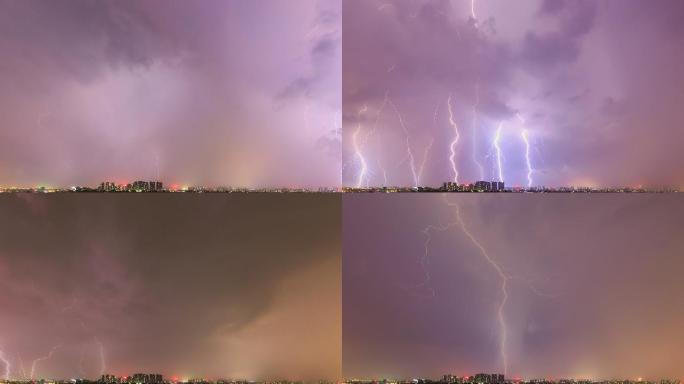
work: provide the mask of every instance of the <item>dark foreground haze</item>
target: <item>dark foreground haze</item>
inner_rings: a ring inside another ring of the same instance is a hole
[[[340,197],[332,195],[74,195],[19,195],[0,195],[0,358],[0,378],[98,378],[102,372],[122,376],[140,372],[157,372],[171,378],[314,379],[337,379],[340,374],[341,346]]]

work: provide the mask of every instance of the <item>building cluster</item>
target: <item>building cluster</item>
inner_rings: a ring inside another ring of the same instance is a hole
[[[100,183],[98,187],[80,186],[74,186],[67,188],[54,188],[42,186],[26,188],[8,187],[10,188],[0,187],[0,193],[71,193],[75,192],[96,193],[139,192],[150,192],[155,193],[168,192],[191,193],[336,193],[340,192],[340,188],[328,187],[322,187],[314,189],[284,187],[262,188],[228,187],[181,186],[175,186],[165,187],[161,181],[136,181],[132,183],[120,184],[109,181],[105,181]]]
[[[460,376],[449,374],[443,375],[441,379],[418,378],[402,380],[384,379],[362,380],[357,379],[347,380],[345,384],[680,384],[680,380],[666,379],[651,381],[639,379],[635,380],[600,380],[578,379],[561,379],[557,380],[545,379],[533,379],[505,378],[503,374],[494,374],[481,373],[471,376]]]
[[[162,182],[158,181],[135,181],[132,183],[124,184],[120,184],[118,186],[115,182],[106,181],[101,183],[97,189],[98,192],[163,192],[164,190]]]
[[[342,192],[355,193],[405,193],[428,192],[466,192],[471,193],[490,192],[499,193],[503,192],[510,193],[672,193],[679,191],[673,188],[653,189],[648,189],[640,187],[578,187],[574,186],[564,187],[547,187],[543,186],[535,187],[522,187],[518,186],[508,187],[501,181],[478,181],[474,183],[460,184],[450,181],[444,183],[439,187],[424,186],[412,187],[386,186],[378,187],[344,187]]]
[[[473,184],[458,184],[454,182],[445,182],[442,186],[440,191],[445,192],[505,192],[505,185],[503,181],[478,181]]]
[[[161,374],[147,373],[138,373],[128,376],[119,376],[108,374],[104,374],[98,380],[84,379],[56,380],[46,379],[4,379],[0,378],[0,384],[335,384],[328,381],[319,381],[309,382],[285,380],[262,381],[238,380],[224,379],[212,380],[201,378],[182,379],[178,378],[164,378]]]

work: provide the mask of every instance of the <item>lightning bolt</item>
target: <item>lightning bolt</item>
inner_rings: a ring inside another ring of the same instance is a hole
[[[29,376],[31,380],[33,380],[35,372],[36,369],[38,364],[42,361],[50,360],[53,356],[61,347],[61,345],[58,345],[53,347],[47,355],[40,357],[34,360],[33,361],[31,365],[30,376]]]
[[[429,225],[422,230],[422,232],[425,238],[424,245],[424,252],[421,258],[420,263],[422,269],[425,277],[423,282],[419,286],[427,285],[433,298],[436,294],[435,289],[428,285],[431,280],[431,276],[430,272],[428,268],[429,252],[429,246],[432,239],[431,232],[434,231],[445,232],[457,224],[453,222],[445,225],[435,225],[433,224]]]
[[[528,130],[524,128],[521,132],[521,137],[525,144],[525,155],[527,171],[527,182],[528,180],[527,187],[530,188],[533,183],[532,175],[534,171],[531,163],[530,148],[530,143],[528,137]],[[517,117],[521,122],[521,123],[525,124],[525,120],[517,113]]]
[[[460,206],[456,203],[448,201],[444,193],[442,196],[446,204],[450,207],[454,208],[456,223],[471,242],[480,252],[480,254],[496,273],[500,280],[500,287],[499,285],[501,299],[497,309],[497,319],[499,327],[500,344],[499,342],[500,355],[503,366],[504,375],[507,375],[508,367],[508,358],[506,349],[507,345],[507,334],[508,330],[504,314],[505,306],[508,300],[508,283],[509,277],[504,273],[503,269],[495,259],[490,256],[486,249],[478,239],[473,234],[466,225],[461,216],[460,210]]]
[[[18,356],[19,365],[19,369],[21,373],[23,379],[26,379],[27,377],[26,371],[24,365],[23,358],[22,360],[21,356]]]
[[[104,345],[97,335],[88,327],[81,317],[74,313],[75,319],[80,325],[82,330],[91,337],[93,342],[98,348],[98,353],[100,369],[100,375],[104,374],[107,369],[105,349]],[[65,314],[65,313],[74,310],[77,301],[75,297],[71,304],[67,306],[62,309],[62,313]],[[79,371],[83,373],[83,355],[82,353],[79,363]]]
[[[477,20],[477,18],[475,8],[475,0],[471,0],[470,8],[471,14],[472,19]]]
[[[450,145],[450,154],[449,159],[452,169],[454,175],[453,179],[454,183],[458,184],[458,179],[459,173],[457,169],[455,161],[456,151],[456,147],[460,138],[460,135],[458,127],[454,119],[453,112],[452,104],[451,103],[452,96],[450,93],[447,100],[448,111],[449,115],[449,123],[454,131],[454,137]]]
[[[378,167],[381,171],[383,176],[383,187],[387,187],[388,185],[388,183],[387,172],[385,168],[381,163],[379,159],[377,161]]]
[[[475,96],[476,100],[473,109],[472,142],[473,149],[472,150],[472,159],[478,168],[479,172],[479,180],[484,180],[484,169],[482,164],[478,161],[477,156],[477,129],[478,109],[480,100],[479,93],[479,83],[475,89],[476,89]]]
[[[418,175],[416,169],[414,154],[413,154],[410,143],[410,136],[409,132],[402,115],[399,110],[394,103],[388,98],[388,102],[395,112],[399,121],[401,127],[405,135],[405,140],[407,155],[409,162],[414,184],[414,188],[417,188],[419,184],[418,179]]]
[[[517,279],[525,283],[534,295],[544,298],[557,298],[559,295],[545,293],[537,289],[530,280],[517,276],[512,276],[506,273],[503,266],[493,257],[489,253],[482,243],[467,226],[461,212],[460,206],[455,202],[449,201],[446,194],[440,194],[446,206],[453,209],[455,220],[449,223],[441,225],[432,224],[427,226],[422,231],[425,238],[424,243],[424,252],[421,258],[420,263],[425,277],[424,281],[421,285],[426,285],[430,283],[431,277],[428,267],[429,263],[429,249],[432,238],[432,231],[444,232],[456,227],[460,229],[477,249],[480,256],[491,268],[496,274],[499,280],[499,300],[496,314],[499,331],[499,353],[504,373],[504,375],[508,375],[508,355],[507,350],[508,330],[508,326],[506,322],[505,311],[509,296],[509,284],[513,279]],[[430,287],[433,298],[435,295],[435,290]]]
[[[498,126],[496,131],[495,136],[493,143],[496,151],[496,159],[498,174],[499,182],[503,182],[502,158],[501,153],[501,149],[499,143],[500,142],[501,130],[503,126],[503,122],[500,122]]]
[[[418,175],[418,179],[419,183],[422,177],[428,157],[430,151],[434,143],[434,139],[432,136],[429,143],[426,147],[424,152],[422,161],[419,168]]]
[[[532,177],[533,171],[530,158],[530,144],[527,136],[528,132],[525,128],[521,133],[522,138],[525,143],[526,148],[525,150],[525,154],[527,170],[527,181],[528,179],[527,187],[530,189],[533,183]]]
[[[100,367],[100,376],[104,374],[106,370],[106,360],[104,344],[95,336],[93,337],[95,342],[98,346],[99,351]]]
[[[360,169],[356,185],[357,188],[361,188],[363,185],[367,170],[367,165],[366,160],[361,150],[358,137],[361,132],[362,128],[361,119],[361,115],[366,112],[368,108],[365,104],[357,113],[358,121],[357,129],[355,131],[352,136],[352,141],[354,149],[355,155],[360,164]]]
[[[9,380],[9,376],[11,371],[11,363],[5,356],[4,351],[0,350],[0,362],[2,362],[5,367],[4,376],[4,380]]]

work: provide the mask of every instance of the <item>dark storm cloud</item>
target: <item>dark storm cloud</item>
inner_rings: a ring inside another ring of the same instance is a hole
[[[565,196],[461,196],[446,196],[447,201],[458,204],[467,229],[510,278],[507,285],[509,297],[503,311],[507,326],[508,376],[532,378],[645,378],[682,377],[684,373],[679,363],[684,342],[679,329],[684,317],[682,274],[684,242],[678,234],[683,224],[684,202],[677,195]],[[455,209],[446,205],[443,195],[424,196],[345,196],[343,215],[343,308],[343,369],[345,376],[438,377],[447,372],[466,375],[482,372],[504,372],[499,349],[499,330],[496,314],[501,297],[499,276],[457,224],[443,231],[432,228],[426,250],[425,228],[455,223]]]
[[[409,145],[418,168],[431,141],[433,142],[420,183],[434,185],[454,178],[449,159],[454,132],[449,120],[447,99],[451,94],[453,118],[461,134],[454,157],[461,181],[497,178],[493,141],[498,124],[503,122],[500,141],[503,155],[503,175],[510,186],[527,184],[522,130],[528,129],[535,185],[681,185],[683,157],[675,155],[683,131],[677,128],[684,120],[678,105],[682,99],[683,66],[681,23],[675,22],[684,12],[681,2],[601,1],[526,1],[514,2],[487,0],[461,1],[349,1],[343,3],[344,184],[358,185],[361,166],[358,151],[364,155],[369,171],[361,184],[382,185],[386,174],[389,184],[414,185],[405,136],[394,108],[381,107],[386,93],[400,111],[408,132]],[[602,109],[606,99],[627,106],[620,113],[606,114]]]
[[[259,2],[221,1],[104,1],[4,1],[0,6],[0,52],[5,59],[0,66],[1,134],[0,183],[7,185],[95,183],[103,179],[131,179],[161,177],[169,182],[232,185],[337,185],[340,160],[317,148],[315,140],[329,133],[340,104],[339,4],[334,1],[302,1],[295,4],[278,0]],[[305,93],[285,94],[286,104],[279,95],[290,85],[297,82],[306,78]],[[305,164],[309,165],[309,173],[299,171]]]
[[[167,375],[260,378],[278,377],[335,378],[339,376],[339,260],[340,254],[339,199],[325,197],[270,196],[251,197],[140,196],[5,196],[1,201],[3,216],[0,222],[0,307],[0,349],[12,364],[11,377],[21,378],[20,361],[29,366],[32,360],[47,354],[52,346],[61,346],[53,359],[41,362],[36,374],[41,377],[93,377],[101,373],[99,345],[103,343],[106,365],[104,371],[122,375],[140,371],[158,371]],[[310,320],[303,329],[300,315]],[[282,333],[296,339],[296,345]]]
[[[581,37],[587,34],[591,29],[595,20],[596,2],[591,1],[561,2],[559,6],[555,0],[550,1],[555,5],[547,5],[548,1],[542,4],[542,15],[559,19],[559,27],[556,31],[540,35],[534,31],[528,32],[525,38],[522,55],[529,64],[537,69],[558,64],[569,64],[576,60],[580,53]]]

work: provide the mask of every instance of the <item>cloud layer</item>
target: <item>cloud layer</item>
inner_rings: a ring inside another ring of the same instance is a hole
[[[0,6],[0,53],[4,59],[0,70],[0,185],[51,185],[94,184],[106,179],[120,181],[159,178],[169,183],[246,186],[334,186],[340,184],[340,108],[340,4],[336,1],[306,0],[295,3],[279,0],[254,2],[230,1],[126,1],[108,2],[28,0],[3,2]]]

